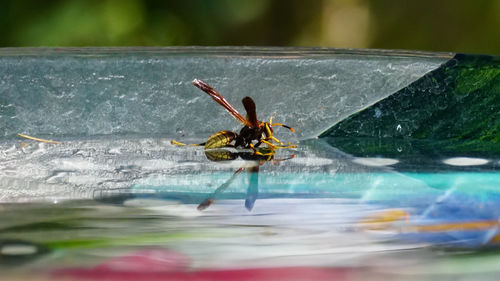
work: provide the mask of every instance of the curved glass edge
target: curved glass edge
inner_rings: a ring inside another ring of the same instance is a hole
[[[240,47],[232,46],[205,47],[201,46],[186,46],[182,47],[65,47],[61,48],[41,47],[0,48],[0,56],[45,56],[74,55],[93,56],[100,55],[105,56],[143,54],[158,55],[186,55],[227,56],[252,57],[256,56],[269,57],[287,57],[291,56],[304,57],[328,56],[335,55],[364,56],[381,56],[404,57],[418,57],[437,58],[442,59],[451,58],[456,54],[451,52],[435,52],[404,50],[366,49],[350,49],[313,47],[260,47],[244,46]]]

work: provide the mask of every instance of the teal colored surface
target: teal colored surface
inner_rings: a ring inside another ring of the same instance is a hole
[[[387,203],[389,207],[402,206],[411,208],[416,207],[424,207],[451,190],[454,192],[446,196],[465,198],[470,202],[481,204],[488,202],[495,204],[490,205],[491,209],[485,210],[485,206],[481,207],[481,212],[490,212],[493,216],[500,211],[500,173],[494,172],[453,172],[431,173],[393,172],[355,173],[343,173],[331,175],[322,173],[275,173],[271,175],[264,173],[259,173],[259,193],[261,198],[292,198],[296,197],[313,198],[354,198],[381,204]],[[137,195],[144,191],[154,190],[167,196],[169,193],[206,195],[222,184],[231,177],[233,173],[202,173],[190,176],[192,183],[185,184],[179,183],[183,177],[170,177],[148,184],[148,179],[136,185],[130,190]],[[244,198],[248,183],[246,175],[240,175],[219,198]],[[422,201],[423,197],[431,201]]]

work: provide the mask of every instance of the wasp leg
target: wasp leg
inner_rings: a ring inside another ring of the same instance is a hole
[[[200,203],[197,208],[200,212],[201,211],[205,209],[211,205],[215,200],[217,196],[218,195],[224,191],[234,180],[238,174],[245,170],[245,167],[241,167],[236,171],[234,173],[230,178],[219,187],[207,198],[201,203]]]
[[[275,149],[279,146],[277,146],[268,141],[264,139],[262,140],[261,141],[261,142],[268,145],[270,149]]]
[[[278,123],[272,124],[272,117],[271,115],[270,122],[271,123],[265,123],[265,130],[266,137],[264,140],[268,141],[271,140],[283,146],[284,144],[273,135],[272,126],[276,124],[280,125],[278,126],[283,126],[288,128],[292,130],[292,132],[294,132],[293,128],[291,128],[285,125]]]
[[[297,145],[295,144],[291,145],[293,144],[288,143],[285,145],[281,146],[277,146],[277,148],[297,148]]]
[[[284,145],[282,142],[275,137],[273,135],[272,137],[271,135],[270,140],[272,140],[281,145]]]
[[[262,143],[262,141],[258,141],[253,147],[255,148],[259,147]]]
[[[256,153],[257,155],[258,151],[256,148],[256,146],[255,146],[251,143],[250,142],[249,146],[254,152],[255,153]],[[256,144],[257,146],[260,145],[261,142],[258,142],[258,144]]]
[[[271,143],[271,142],[264,140],[262,140],[262,143],[264,143],[268,145],[271,149],[275,149],[290,148],[295,148],[298,146],[296,145],[292,145],[289,143],[285,144],[287,145],[281,143],[281,145],[276,145]]]
[[[275,151],[273,150],[284,148],[295,148],[298,146],[289,144],[285,145],[276,145],[264,139],[262,139],[254,146],[255,145],[251,144],[248,146],[253,150],[256,155],[267,156],[274,155],[275,153]],[[264,153],[258,150],[257,149],[257,145],[259,145],[263,143],[268,145],[268,152],[266,152]]]
[[[205,144],[206,143],[194,144],[187,144],[175,141],[176,140],[172,140],[169,142],[173,145],[180,146],[204,146]]]
[[[257,150],[255,150],[255,154],[257,155],[264,156],[272,156],[276,153],[272,150],[271,150],[268,152],[266,152],[264,153]]]
[[[264,153],[259,150],[252,144],[249,145],[249,147],[253,150],[255,155],[267,156],[271,156],[274,155],[274,145],[264,140],[260,140],[258,144],[259,145],[262,143],[270,144],[271,146],[267,149],[263,149],[267,151],[269,151]]]
[[[261,142],[267,144],[270,148],[274,150],[275,149],[291,148],[295,148],[298,146],[296,145],[292,145],[289,143],[285,144],[287,145],[281,144],[283,145],[277,145],[273,144],[270,142],[265,140],[261,140]]]

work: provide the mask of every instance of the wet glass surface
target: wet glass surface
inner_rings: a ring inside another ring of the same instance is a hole
[[[408,150],[395,153],[350,155],[334,147],[335,139],[301,141],[297,149],[281,149],[272,159],[246,160],[242,153],[231,161],[210,161],[201,147],[173,147],[168,137],[149,138],[129,136],[86,139],[61,139],[61,144],[49,144],[20,139],[2,142],[2,202],[0,209],[0,265],[3,274],[14,280],[22,278],[85,278],[105,280],[112,278],[138,280],[155,272],[164,278],[216,280],[223,274],[230,276],[260,274],[258,280],[270,280],[277,274],[289,280],[328,280],[334,277],[343,280],[362,280],[368,276],[376,280],[437,279],[440,275],[494,279],[497,259],[500,175],[497,171],[500,158],[495,155],[439,155],[420,150]],[[207,197],[216,200],[201,212],[197,208]],[[226,183],[228,188],[214,196],[212,192]],[[309,273],[306,277],[293,273],[298,269]],[[433,148],[422,144],[416,147]]]

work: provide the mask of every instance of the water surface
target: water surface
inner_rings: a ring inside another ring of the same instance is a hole
[[[108,137],[61,139],[61,144],[51,144],[15,139],[0,142],[1,159],[0,264],[3,274],[12,280],[27,278],[51,279],[58,278],[104,280],[137,280],[153,276],[176,279],[221,280],[221,274],[229,278],[243,275],[250,280],[273,280],[277,274],[286,280],[362,280],[366,279],[431,280],[443,277],[493,281],[496,273],[500,202],[498,165],[500,158],[494,153],[432,153],[432,145],[390,145],[392,150],[345,152],[349,149],[341,139],[302,140],[297,149],[279,150],[270,161],[253,161],[235,151],[233,161],[210,161],[201,147],[173,147],[168,136],[115,136]],[[216,201],[202,212],[197,209],[198,204],[211,197]],[[231,179],[227,189],[213,196],[213,192]],[[307,277],[301,276],[298,271],[308,273]],[[364,141],[352,139],[358,145]]]

